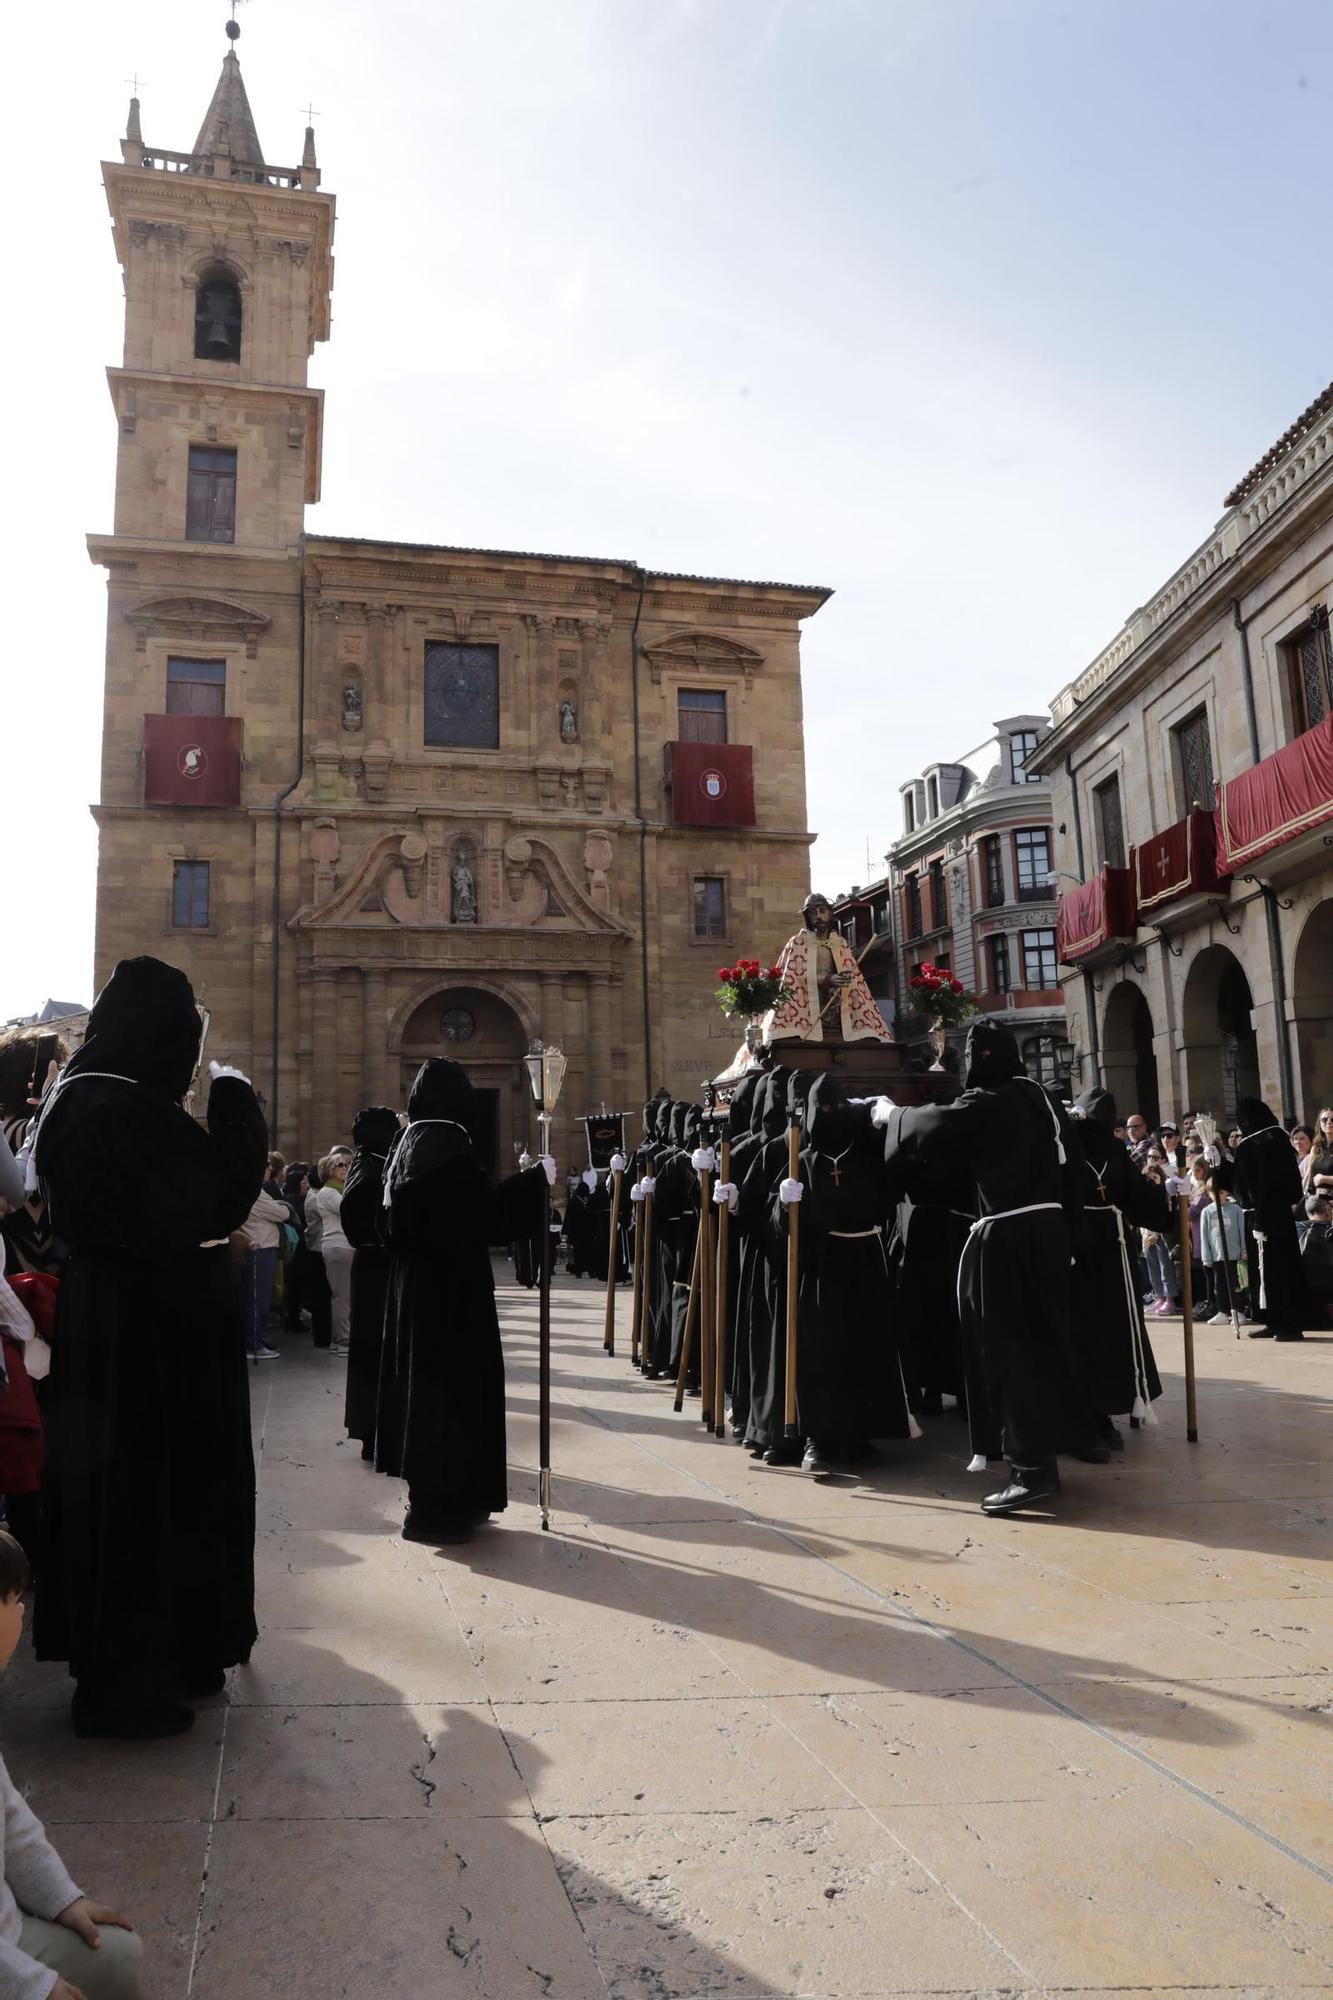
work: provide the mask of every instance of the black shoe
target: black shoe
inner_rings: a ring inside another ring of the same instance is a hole
[[[1304,1332],[1299,1330],[1275,1332],[1272,1336],[1276,1342],[1291,1342],[1304,1341]]]
[[[849,1464],[873,1466],[883,1463],[883,1455],[870,1440],[856,1440],[846,1446],[842,1455]]]
[[[980,1504],[983,1512],[988,1515],[1005,1515],[1041,1504],[1058,1496],[1061,1490],[1058,1475],[1034,1475],[1030,1484],[1021,1474],[1011,1471],[1010,1481],[1003,1489],[985,1496]]]
[[[1252,1340],[1274,1338],[1276,1337],[1270,1328],[1264,1327],[1257,1327],[1249,1330],[1247,1337]]]
[[[183,1734],[193,1726],[195,1719],[193,1710],[178,1702],[159,1697],[143,1696],[138,1697],[89,1695],[76,1691],[71,1704],[71,1717],[75,1735],[81,1739],[159,1740]]]
[[[1100,1442],[1111,1452],[1122,1451],[1125,1449],[1123,1435],[1109,1416],[1102,1416],[1097,1419],[1097,1434]]]
[[[1083,1463],[1094,1464],[1104,1464],[1109,1462],[1111,1454],[1107,1446],[1100,1444],[1094,1444],[1082,1450],[1070,1452],[1068,1455]]]
[[[801,1464],[804,1455],[802,1446],[799,1441],[784,1442],[765,1448],[762,1455],[764,1463],[771,1466],[796,1466]]]
[[[919,1406],[919,1412],[923,1414],[938,1415],[943,1414],[943,1401],[941,1392],[924,1392],[921,1396]]]
[[[830,1448],[811,1440],[807,1443],[801,1462],[801,1469],[816,1476],[831,1474],[836,1468],[835,1458]]]

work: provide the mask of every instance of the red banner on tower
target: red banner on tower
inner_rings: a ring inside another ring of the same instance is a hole
[[[149,714],[144,717],[144,804],[204,807],[234,806],[240,804],[243,721],[241,717]]]
[[[756,825],[752,747],[748,745],[676,741],[667,745],[666,777],[672,794],[672,823],[724,827],[748,827]]]

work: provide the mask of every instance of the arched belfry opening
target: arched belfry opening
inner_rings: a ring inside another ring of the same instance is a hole
[[[212,266],[200,276],[196,290],[194,358],[237,363],[241,359],[242,307],[240,288],[235,275],[225,266]]]

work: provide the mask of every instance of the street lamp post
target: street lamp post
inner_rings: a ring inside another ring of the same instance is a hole
[[[539,1504],[542,1530],[549,1531],[551,1491],[550,1424],[551,1410],[551,1330],[550,1326],[551,1230],[550,1184],[545,1189],[539,1304]],[[541,1149],[544,1156],[550,1154],[550,1126],[564,1078],[568,1060],[558,1048],[534,1042],[523,1062],[542,1134]]]

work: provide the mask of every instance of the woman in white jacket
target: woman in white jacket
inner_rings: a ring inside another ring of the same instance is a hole
[[[332,1296],[332,1354],[346,1356],[349,1350],[351,1269],[354,1252],[345,1235],[341,1222],[342,1189],[349,1163],[343,1153],[328,1156],[319,1162],[320,1186],[306,1198],[307,1222],[313,1212],[318,1215],[320,1224],[319,1244]]]

